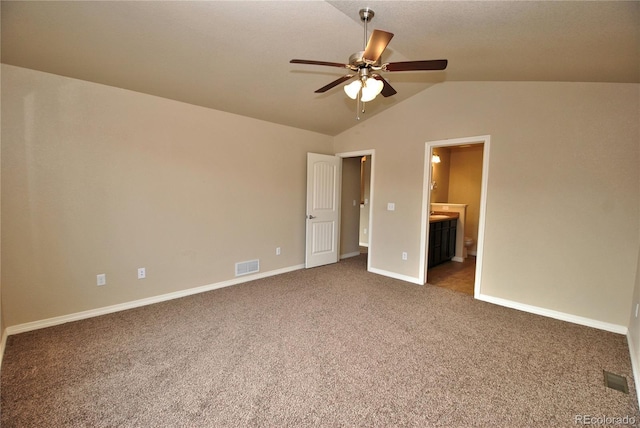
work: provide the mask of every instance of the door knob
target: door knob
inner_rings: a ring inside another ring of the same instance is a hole
[[[308,215],[308,219],[312,219],[316,218],[316,216],[310,215]]]

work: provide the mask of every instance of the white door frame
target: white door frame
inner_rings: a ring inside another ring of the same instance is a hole
[[[484,135],[480,136],[468,137],[444,140],[430,141],[425,143],[424,177],[423,184],[423,199],[421,229],[421,241],[420,246],[421,250],[420,265],[420,283],[427,283],[428,257],[429,228],[430,196],[430,185],[432,178],[431,158],[433,153],[433,149],[439,147],[444,147],[483,143],[483,159],[480,203],[479,212],[476,266],[474,289],[474,298],[478,298],[481,292],[485,222],[487,190],[489,167],[490,135]]]
[[[371,163],[370,184],[369,191],[370,189],[369,202],[369,218],[368,231],[369,245],[367,255],[367,271],[370,271],[371,255],[373,251],[373,244],[372,246],[373,238],[373,210],[372,210],[374,198],[374,191],[375,163],[376,159],[375,154],[375,148],[366,150],[338,153],[335,155],[343,159],[347,158],[367,156],[371,156]]]

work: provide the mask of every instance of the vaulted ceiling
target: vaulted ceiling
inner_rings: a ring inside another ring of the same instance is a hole
[[[346,73],[340,68],[290,64],[289,59],[297,58],[346,63],[352,54],[363,49],[364,37],[358,10],[369,6],[376,12],[368,30],[381,29],[396,34],[382,57],[383,62],[447,58],[450,66],[443,72],[383,72],[398,93],[390,98],[379,97],[369,103],[362,121],[433,85],[447,81],[535,81],[640,82],[640,2],[458,1],[174,1],[113,2],[91,1],[1,1],[1,60],[5,63],[145,93],[334,136],[356,124],[356,102],[346,97],[340,86],[320,95],[313,92]]]

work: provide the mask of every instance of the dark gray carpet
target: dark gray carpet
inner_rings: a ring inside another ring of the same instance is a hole
[[[329,266],[299,271],[168,302],[8,337],[1,376],[1,427],[191,427],[250,426],[398,426],[485,427],[576,426],[576,417],[631,417],[640,422],[626,337],[504,308],[473,300],[470,296],[433,286],[418,286],[367,273],[363,256]],[[626,376],[630,389],[630,395],[603,386],[603,369]]]

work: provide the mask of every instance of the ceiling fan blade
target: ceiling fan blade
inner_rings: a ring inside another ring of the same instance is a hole
[[[366,47],[363,55],[363,59],[367,62],[372,63],[376,63],[379,59],[389,42],[395,34],[380,30],[373,30]]]
[[[297,59],[293,59],[289,62],[291,63],[298,64],[307,64],[312,65],[329,66],[343,68],[349,68],[348,64],[329,62],[323,61],[307,60]]]
[[[313,92],[318,93],[323,93],[344,82],[354,77],[356,75],[349,74],[344,76],[343,76],[338,79],[334,81],[315,91]]]
[[[446,69],[449,60],[443,59],[438,60],[431,60],[415,61],[397,62],[389,63],[384,65],[383,68],[386,71],[429,71],[442,70]]]
[[[397,92],[382,76],[375,74],[372,76],[377,80],[379,80],[383,82],[383,88],[381,92],[381,93],[384,97],[388,97],[396,94]]]

